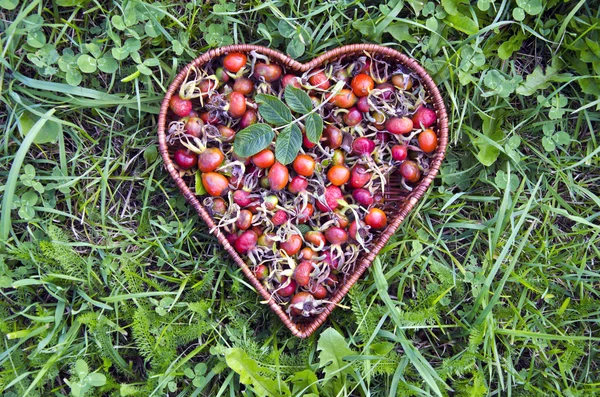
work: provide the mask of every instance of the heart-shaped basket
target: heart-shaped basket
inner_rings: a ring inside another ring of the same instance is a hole
[[[169,172],[181,192],[216,236],[219,241],[241,269],[256,289],[294,335],[303,338],[310,336],[324,321],[369,266],[428,188],[438,171],[445,154],[448,141],[448,122],[446,109],[441,95],[435,83],[425,70],[416,61],[397,51],[389,48],[371,44],[356,44],[340,47],[330,51],[304,64],[296,61],[282,53],[265,47],[252,45],[234,45],[214,49],[198,57],[184,68],[176,77],[170,86],[161,105],[158,123],[158,132],[160,151]],[[196,196],[190,189],[174,165],[169,153],[166,140],[167,116],[170,99],[185,79],[190,68],[202,66],[212,59],[233,52],[249,53],[252,51],[265,55],[283,66],[290,72],[304,72],[314,69],[327,62],[361,54],[365,52],[392,60],[406,67],[419,76],[421,83],[433,99],[432,103],[437,116],[437,126],[438,146],[432,157],[428,174],[420,182],[409,194],[401,191],[399,178],[391,177],[389,183],[390,187],[385,195],[386,212],[392,214],[389,224],[376,240],[371,251],[358,258],[354,273],[349,276],[344,284],[340,285],[320,314],[308,321],[294,322],[271,297],[271,295],[259,281],[245,262],[231,245]]]

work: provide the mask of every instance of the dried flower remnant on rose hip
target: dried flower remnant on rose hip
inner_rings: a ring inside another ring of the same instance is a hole
[[[231,245],[246,262],[256,277],[293,321],[317,315],[353,272],[360,258],[370,251],[393,217],[388,200],[399,192],[404,198],[426,176],[439,145],[436,112],[418,77],[399,64],[365,54],[335,60],[305,73],[296,73],[266,56],[252,52],[232,52],[200,68],[192,68],[181,88],[169,103],[169,124],[167,140],[175,167],[202,198],[202,202]]]

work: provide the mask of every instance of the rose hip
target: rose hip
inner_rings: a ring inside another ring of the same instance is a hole
[[[380,229],[384,228],[387,224],[387,217],[383,211],[377,208],[372,208],[366,216],[365,219],[365,223],[369,226],[374,229]]]
[[[192,101],[181,98],[178,94],[171,97],[169,103],[169,107],[174,114],[180,117],[184,117],[189,115],[192,110]]]
[[[361,155],[371,154],[375,149],[375,142],[368,138],[364,137],[360,137],[355,140],[352,144],[353,153]]]
[[[366,185],[371,179],[371,175],[368,170],[365,166],[360,164],[356,164],[352,169],[350,177],[350,184],[352,188],[360,188]]]
[[[413,183],[418,182],[421,176],[421,172],[417,163],[411,160],[406,160],[400,165],[399,170],[400,173],[408,182]]]
[[[393,134],[405,134],[410,132],[413,128],[413,121],[407,117],[398,118],[394,117],[387,120],[385,124],[386,129]]]
[[[245,96],[239,92],[234,91],[229,94],[229,109],[228,111],[232,118],[239,118],[243,116],[247,109],[246,100]]]
[[[233,199],[236,204],[243,208],[251,204],[253,200],[252,200],[250,192],[243,190],[236,190],[233,194]]]
[[[313,263],[306,261],[302,261],[294,270],[293,278],[297,282],[298,286],[303,287],[309,284],[311,272],[313,271]]]
[[[313,87],[314,88],[322,90],[326,90],[330,88],[331,85],[329,79],[325,73],[321,71],[319,71],[311,76],[308,81]]]
[[[335,210],[339,205],[338,199],[339,200],[343,199],[343,194],[339,187],[332,185],[325,187],[324,197],[326,204],[321,203],[321,201],[317,200],[316,203],[319,210],[323,212],[329,212]]]
[[[197,117],[190,117],[185,125],[186,133],[195,137],[199,137],[201,136],[204,125],[204,123],[201,118]]]
[[[314,298],[310,293],[305,291],[302,291],[295,294],[292,298],[290,302],[290,314],[293,316],[299,316],[306,312],[310,315],[310,313],[314,308],[313,304]]]
[[[275,81],[279,79],[282,74],[282,70],[280,66],[275,64],[257,63],[254,68],[254,77],[258,79],[262,79],[266,82],[270,83]]]
[[[241,117],[239,125],[242,129],[254,124],[258,121],[258,117],[256,111],[252,109],[247,109]]]
[[[331,99],[330,103],[337,107],[348,109],[355,105],[358,100],[356,96],[351,90],[347,89],[341,89],[338,94]]]
[[[254,90],[254,86],[253,82],[249,79],[245,77],[238,77],[235,81],[233,87],[233,91],[239,92],[246,96],[250,95],[253,91]]]
[[[340,245],[346,243],[348,240],[348,233],[343,229],[339,227],[334,226],[327,229],[324,234],[326,239],[330,244],[335,245]]]
[[[298,253],[302,247],[302,237],[297,234],[289,236],[288,240],[279,244],[280,248],[284,251],[290,256],[292,256]]]
[[[277,210],[271,219],[272,223],[277,226],[283,225],[288,220],[288,216],[286,212],[282,210]]]
[[[276,161],[270,168],[268,174],[268,179],[271,190],[277,191],[281,190],[285,188],[288,182],[289,178],[289,172],[287,167]]]
[[[424,106],[420,106],[416,111],[412,118],[412,122],[416,128],[427,128],[433,125],[437,121],[437,117],[436,112]]]
[[[343,134],[340,129],[332,125],[328,125],[323,131],[323,135],[325,138],[325,145],[333,149],[339,148],[342,144],[343,140]]]
[[[357,105],[358,110],[364,113],[366,113],[370,111],[370,106],[368,102],[368,97],[364,96],[365,97],[362,97],[358,100]]]
[[[298,213],[297,218],[298,223],[306,223],[313,215],[314,211],[314,207],[311,203],[307,203],[306,207],[300,212]]]
[[[313,174],[315,167],[315,163],[314,159],[310,156],[305,154],[301,154],[296,157],[293,163],[293,167],[297,174],[305,177],[309,177]]]
[[[344,122],[347,126],[354,126],[358,125],[362,121],[363,117],[361,112],[355,107],[351,107],[353,108],[348,109],[348,112],[344,114],[342,118]]]
[[[351,175],[350,171],[346,166],[342,165],[335,165],[330,168],[327,174],[327,178],[332,184],[336,186],[340,186],[344,184],[349,180]]]
[[[237,252],[241,254],[246,254],[250,251],[256,247],[257,240],[258,238],[256,233],[252,230],[245,230],[237,239],[234,243],[234,247]]]
[[[293,87],[297,88],[301,88],[301,82],[299,77],[292,74],[287,74],[283,76],[281,83],[284,90],[286,86],[291,84]]]
[[[203,173],[201,177],[203,186],[210,196],[220,196],[227,192],[229,183],[228,179],[224,176],[218,173],[212,172]]]
[[[257,266],[254,272],[255,277],[260,281],[264,280],[268,277],[269,273],[267,266],[261,264]]]
[[[306,190],[308,186],[308,182],[304,177],[298,176],[294,176],[290,182],[288,186],[288,189],[290,193],[294,194],[298,194],[298,193]]]
[[[198,156],[198,169],[202,172],[211,172],[217,169],[224,161],[225,157],[221,150],[217,148],[208,148],[201,152]]]
[[[323,299],[327,297],[328,293],[327,289],[321,284],[316,284],[310,292],[313,294],[314,298],[319,299]]]
[[[406,159],[408,152],[407,147],[403,145],[394,145],[391,150],[392,150],[392,158],[397,161],[402,161]]]
[[[265,149],[252,156],[252,161],[256,167],[263,168],[263,169],[268,168],[274,165],[275,161],[275,156],[273,152],[269,149]]]
[[[306,242],[311,244],[316,248],[321,249],[325,245],[326,241],[325,235],[319,231],[310,231],[306,233],[304,237]]]
[[[241,210],[236,221],[236,226],[241,230],[245,230],[249,229],[252,223],[253,218],[253,214],[248,210],[246,209],[242,209],[244,210]]]
[[[193,167],[197,164],[198,159],[196,154],[192,152],[187,149],[178,149],[174,155],[174,161],[181,169],[185,170],[189,169]]]
[[[361,188],[357,188],[359,189],[355,189],[352,193],[352,196],[357,203],[365,207],[368,207],[373,204],[374,200],[373,196],[367,189]]]
[[[277,294],[282,297],[289,297],[293,295],[295,291],[297,286],[296,282],[292,279],[287,286],[284,287],[277,290]],[[281,281],[281,286],[285,285],[288,280],[288,278],[287,277],[283,277]]]

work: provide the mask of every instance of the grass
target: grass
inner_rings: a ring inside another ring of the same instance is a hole
[[[441,5],[410,0],[379,5],[354,1],[326,2],[194,2],[1,0],[0,5],[1,89],[0,190],[2,196],[0,260],[0,388],[4,396],[213,396],[258,395],[383,396],[430,395],[483,396],[591,396],[600,394],[599,263],[600,253],[600,147],[597,134],[600,117],[599,5],[597,1],[442,1]],[[294,338],[264,304],[180,195],[166,173],[157,152],[156,121],[162,94],[179,69],[202,51],[234,42],[266,45],[293,54],[302,62],[345,43],[374,42],[398,49],[420,60],[443,90],[450,116],[451,146],[438,179],[369,270],[320,330],[307,340]]]

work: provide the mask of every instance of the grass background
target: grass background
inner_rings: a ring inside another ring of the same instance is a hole
[[[0,102],[0,193],[3,197],[0,224],[0,389],[4,396],[222,396],[255,395],[386,396],[426,395],[589,396],[600,394],[599,344],[600,172],[598,125],[600,105],[599,5],[597,1],[477,0],[359,2],[288,2],[284,1],[210,2],[43,0],[0,0]],[[307,340],[295,339],[263,303],[178,193],[157,156],[156,125],[158,107],[166,87],[182,66],[208,48],[234,43],[266,44],[305,61],[340,44],[375,42],[401,50],[424,64],[444,93],[450,117],[451,146],[438,179],[378,259],[320,330]]]

